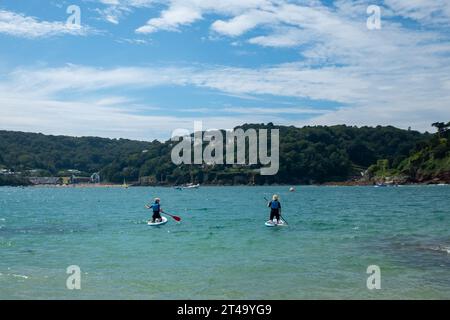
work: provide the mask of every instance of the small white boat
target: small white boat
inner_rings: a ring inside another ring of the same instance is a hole
[[[387,185],[383,183],[377,183],[377,184],[373,186],[377,188],[383,187],[387,187]]]
[[[190,184],[188,185],[187,185],[183,188],[186,189],[198,189],[200,186],[200,184]]]
[[[189,189],[198,189],[200,186],[200,184],[193,184],[191,183],[186,185],[180,186],[175,186],[174,188],[178,190]]]

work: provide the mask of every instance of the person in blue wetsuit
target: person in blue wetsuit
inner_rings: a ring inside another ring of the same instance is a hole
[[[281,202],[280,204],[278,195],[273,195],[272,199],[273,200],[268,203],[268,207],[271,208],[270,217],[270,222],[273,222],[273,219],[276,218],[278,224],[280,223],[281,215]]]
[[[153,214],[152,218],[151,223],[160,222],[162,221],[161,212],[165,212],[161,209],[160,203],[160,199],[156,197],[153,204],[149,206],[148,204],[146,207],[148,209],[153,209]]]

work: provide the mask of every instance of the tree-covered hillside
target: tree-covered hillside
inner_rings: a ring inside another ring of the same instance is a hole
[[[89,175],[95,172],[100,172],[104,182],[120,183],[124,180],[142,184],[178,184],[190,182],[221,184],[308,183],[321,183],[331,181],[343,181],[355,176],[380,159],[387,159],[393,167],[400,166],[420,146],[426,145],[432,135],[389,127],[353,127],[344,125],[327,127],[322,126],[298,128],[282,126],[244,124],[241,129],[280,129],[280,170],[276,176],[258,176],[253,169],[257,167],[216,165],[214,166],[174,165],[171,160],[172,141],[162,142],[157,141],[146,142],[88,137],[47,136],[42,134],[0,131],[0,169],[21,173],[21,177],[30,175],[51,176],[66,176],[70,170],[79,170],[81,175]],[[20,178],[16,174],[15,183]]]
[[[22,172],[28,170],[41,169],[40,175],[56,175],[61,171],[75,169],[87,174],[102,170],[106,166],[115,161],[127,161],[132,154],[138,153],[152,145],[151,143],[127,140],[125,139],[108,139],[92,137],[81,137],[81,138],[62,136],[52,136],[33,133],[29,133],[5,131],[0,131],[0,167],[4,167],[17,172]]]
[[[415,148],[411,151],[411,155],[399,163],[392,163],[387,162],[383,167],[383,161],[376,165],[371,166],[369,170],[372,176],[376,179],[382,179],[388,177],[391,179],[396,179],[403,182],[450,182],[450,123],[437,122],[432,125],[437,128],[437,133],[433,135],[428,139],[417,144]]]

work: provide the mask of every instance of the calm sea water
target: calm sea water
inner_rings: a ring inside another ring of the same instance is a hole
[[[166,188],[99,188],[93,189],[71,188],[0,188],[0,299],[314,299],[318,298],[331,299],[450,299],[450,186],[393,188],[353,187],[298,187],[296,193],[288,193],[288,187],[203,187],[197,190],[177,190]],[[183,217],[180,224],[172,220],[163,227],[148,227],[145,222],[151,214],[143,206],[154,196],[161,197],[164,210]],[[269,198],[272,193],[280,193],[285,217],[291,226],[284,228],[268,228],[263,225],[268,216],[264,195]],[[67,290],[66,285],[66,267],[77,264],[82,270],[81,290]],[[367,290],[368,265],[378,265],[381,269],[381,290]]]

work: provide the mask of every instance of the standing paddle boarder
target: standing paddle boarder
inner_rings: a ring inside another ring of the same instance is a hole
[[[149,209],[153,209],[153,214],[152,218],[151,223],[160,222],[162,221],[161,212],[164,213],[164,212],[161,208],[160,204],[160,200],[159,198],[155,198],[154,202],[151,206],[147,205],[146,208]]]
[[[272,198],[272,201],[269,202],[268,205],[271,209],[269,222],[272,222],[273,224],[273,219],[276,218],[277,220],[277,224],[280,224],[281,214],[281,202],[280,204],[278,195],[274,194]]]
[[[153,223],[158,223],[163,221],[163,217],[162,219],[161,214],[162,213],[173,218],[175,221],[180,222],[181,220],[181,218],[172,214],[166,212],[162,210],[160,204],[160,200],[159,198],[155,198],[154,203],[151,205],[146,205],[145,207],[148,209],[153,209],[153,213],[152,220],[148,222]]]

